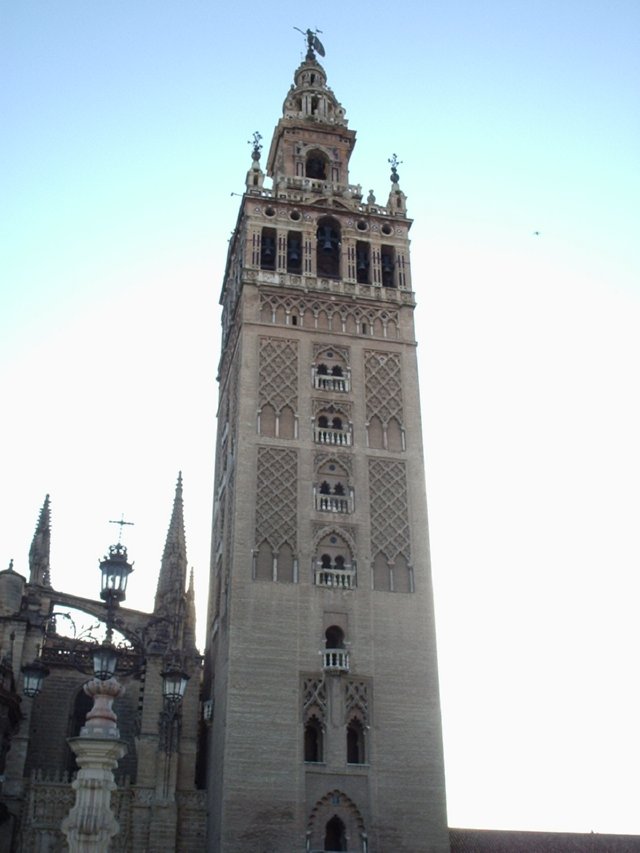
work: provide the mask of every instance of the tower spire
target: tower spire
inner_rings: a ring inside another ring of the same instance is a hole
[[[41,510],[29,553],[30,583],[42,586],[51,587],[50,572],[50,540],[51,536],[50,523],[50,498],[48,493]]]
[[[163,554],[155,599],[154,613],[166,617],[173,626],[171,640],[174,645],[180,645],[181,624],[183,620],[187,566],[186,543],[184,524],[182,475],[179,471],[172,512]]]

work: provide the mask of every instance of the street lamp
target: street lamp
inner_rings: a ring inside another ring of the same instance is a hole
[[[113,611],[126,597],[126,589],[128,577],[133,570],[133,566],[128,561],[127,548],[119,543],[109,547],[109,554],[100,562],[101,580],[101,591],[100,595],[107,607],[107,631],[106,642],[111,645],[113,629]]]
[[[166,702],[173,704],[181,702],[184,697],[189,676],[177,663],[171,662],[161,674],[162,682],[163,696]]]
[[[93,661],[93,672],[95,677],[100,680],[107,680],[113,677],[116,671],[118,660],[118,654],[116,648],[110,643],[106,641],[100,645],[93,648],[91,654]]]
[[[44,679],[50,672],[49,668],[45,666],[37,656],[32,662],[22,666],[21,669],[23,676],[23,692],[25,696],[33,698],[41,692]]]

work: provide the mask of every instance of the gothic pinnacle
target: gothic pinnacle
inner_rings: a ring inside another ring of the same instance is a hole
[[[183,494],[182,473],[179,471],[175,492],[172,513],[161,563],[155,602],[155,612],[164,611],[176,611],[185,592],[187,564],[185,531],[184,529]]]
[[[51,587],[50,572],[50,499],[48,493],[41,510],[29,553],[30,583],[41,586]]]

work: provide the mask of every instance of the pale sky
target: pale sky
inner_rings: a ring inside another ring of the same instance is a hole
[[[0,563],[26,574],[29,544],[44,495],[51,493],[53,586],[97,596],[99,557],[118,534],[108,519],[132,519],[126,538],[134,565],[127,604],[150,609],[178,471],[183,470],[188,552],[196,573],[201,637],[206,608],[219,340],[219,296],[227,246],[250,161],[249,137],[259,129],[267,147],[305,43],[293,27],[322,29],[328,79],[359,137],[349,176],[383,201],[389,189],[387,158],[395,151],[413,225],[412,255],[436,605],[450,826],[640,833],[639,545],[640,479],[638,368],[640,363],[639,156],[640,5],[634,0],[525,0],[323,3],[310,13],[289,0],[268,6],[237,0],[228,9],[210,0],[111,2],[6,0],[0,9],[0,229],[0,395],[2,415]]]

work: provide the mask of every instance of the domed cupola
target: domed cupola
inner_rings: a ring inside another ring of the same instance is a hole
[[[326,83],[326,74],[322,66],[314,59],[306,59],[295,72],[294,82],[283,104],[283,118],[288,119],[300,119],[342,126],[347,126],[344,109],[337,100],[332,90]]]

